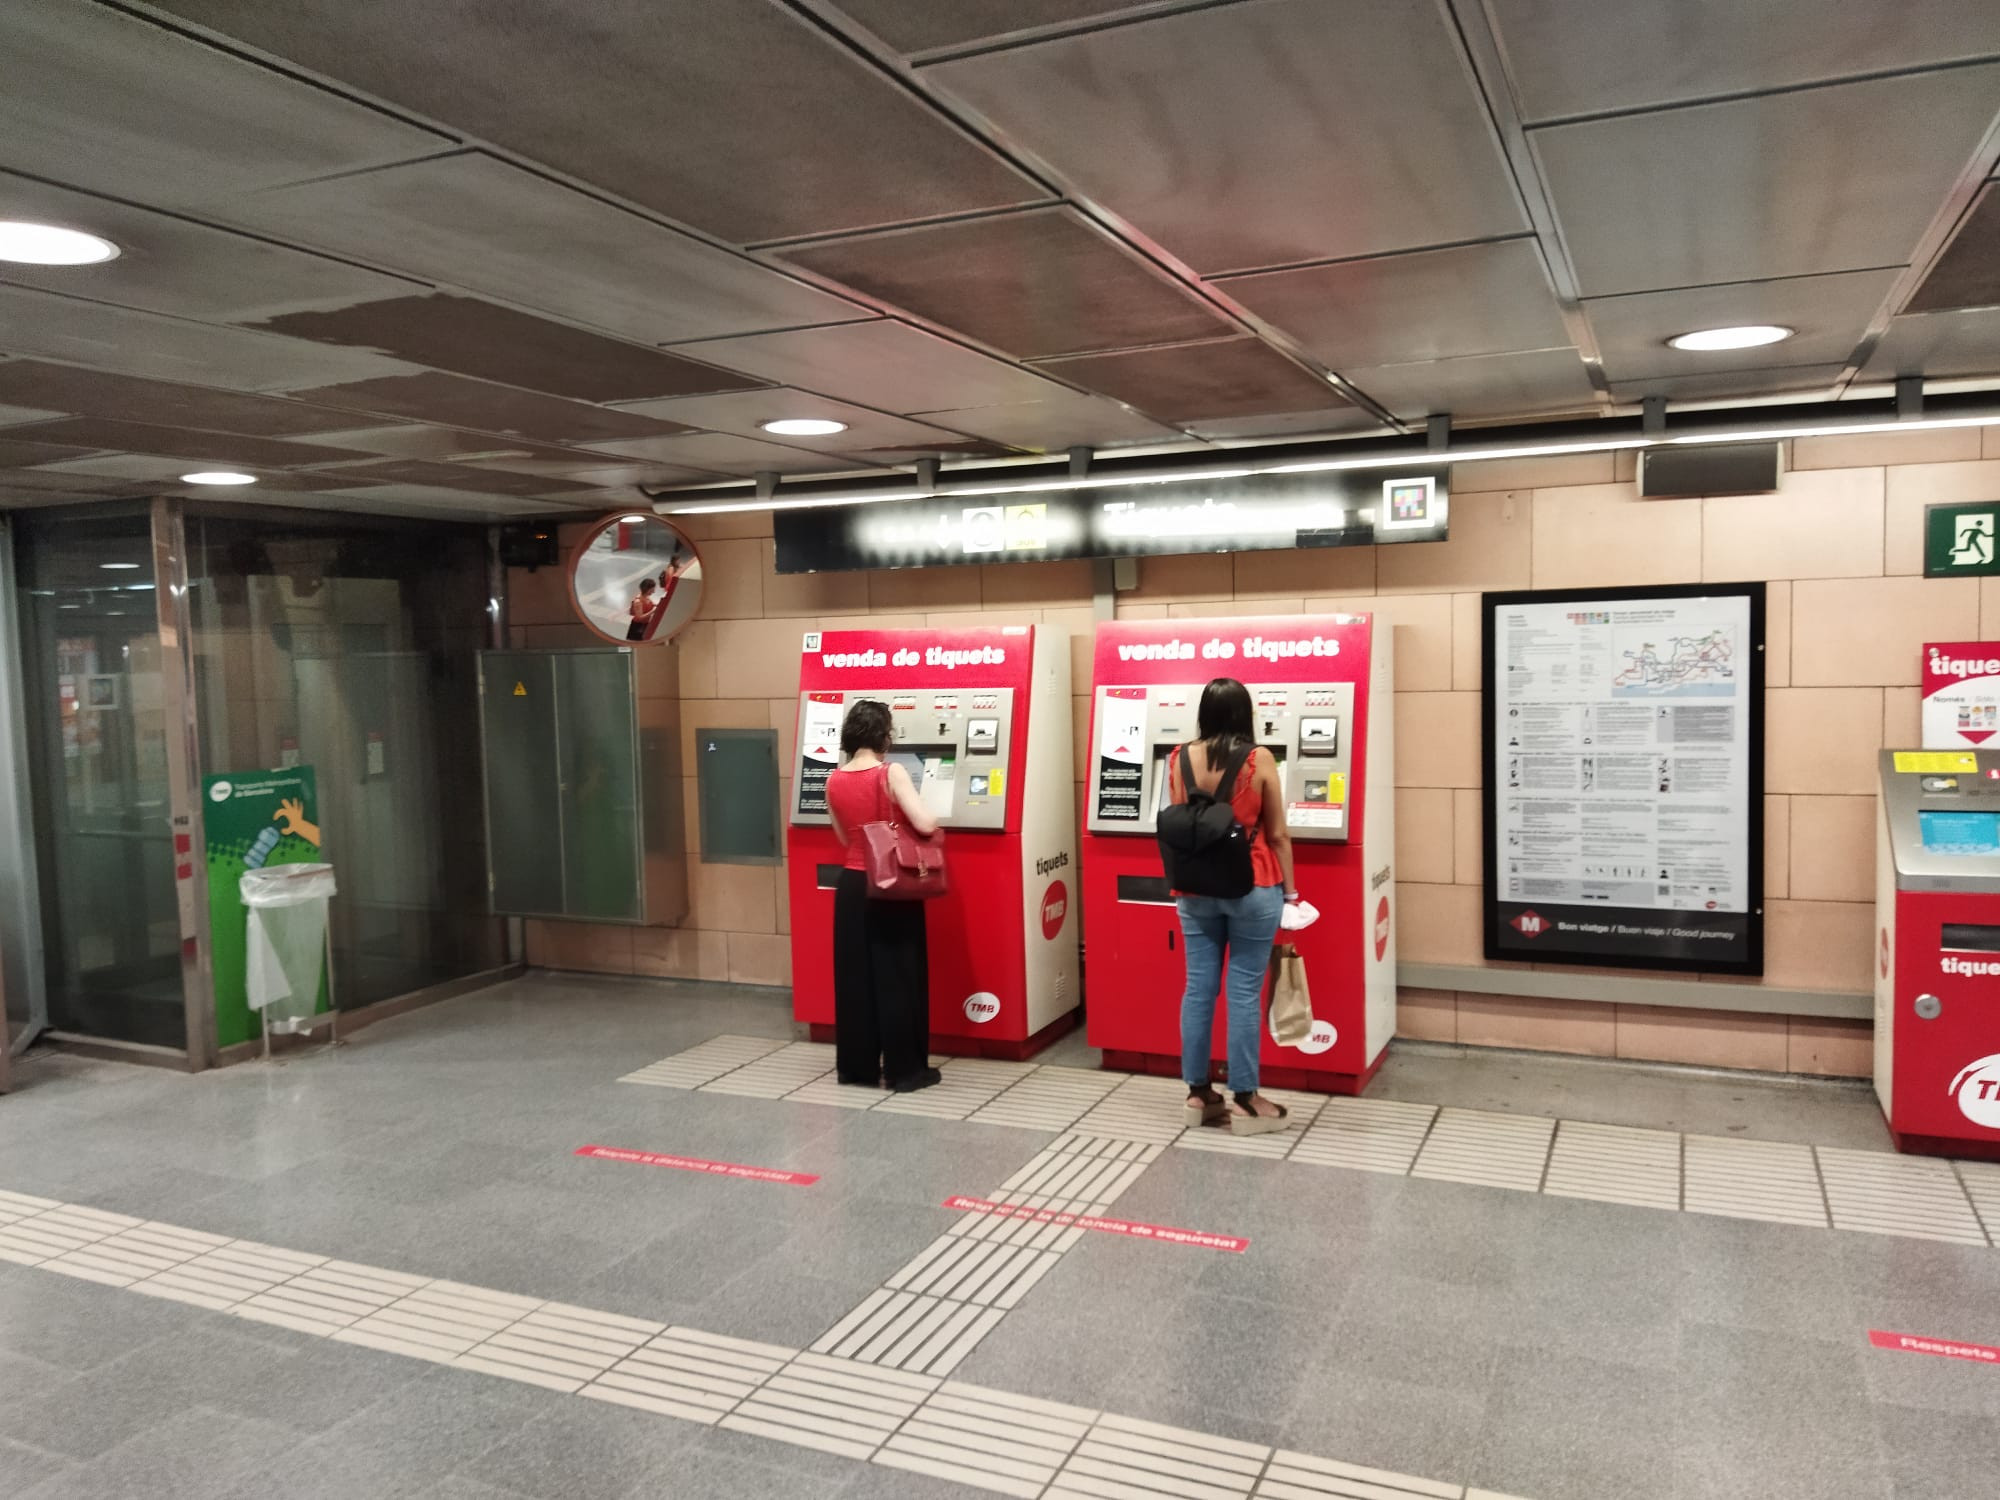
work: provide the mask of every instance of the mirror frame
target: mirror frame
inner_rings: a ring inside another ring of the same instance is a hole
[[[605,516],[595,522],[571,551],[564,566],[565,586],[572,613],[584,628],[603,641],[633,649],[668,644],[700,617],[700,603],[679,629],[672,634],[641,642],[606,633],[591,620],[582,605],[577,588],[577,575],[580,562],[599,537],[613,526],[627,524],[638,511],[625,509]],[[645,518],[666,528],[679,538],[692,554],[696,564],[702,568],[702,583],[706,586],[706,563],[695,540],[668,518],[648,511]]]

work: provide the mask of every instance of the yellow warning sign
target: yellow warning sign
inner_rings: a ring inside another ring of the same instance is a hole
[[[524,697],[528,695],[524,682],[518,681],[513,690],[513,696],[520,697]]]
[[[1004,769],[994,769],[989,774],[989,795],[999,797],[1004,795],[1005,775]]]
[[[1968,752],[1895,752],[1893,757],[1894,769],[1900,773],[1948,774],[1961,772],[1975,773],[1979,770],[1976,755]]]
[[[1328,776],[1328,784],[1327,801],[1334,804],[1345,804],[1346,780],[1344,773],[1333,773]]]

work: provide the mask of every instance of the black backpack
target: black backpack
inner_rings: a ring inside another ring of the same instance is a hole
[[[1255,746],[1241,745],[1226,761],[1214,794],[1198,790],[1187,745],[1180,748],[1182,783],[1186,793],[1185,801],[1162,807],[1157,818],[1157,834],[1169,887],[1179,893],[1231,899],[1247,895],[1254,887],[1252,848],[1254,832],[1238,822],[1231,803],[1237,777]]]

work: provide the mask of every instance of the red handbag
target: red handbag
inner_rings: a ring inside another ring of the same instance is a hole
[[[926,836],[917,834],[891,816],[861,825],[857,831],[863,842],[866,886],[869,897],[886,900],[929,900],[946,894],[948,886],[943,829]],[[885,773],[881,785],[881,800],[887,805],[889,798]]]
[[[945,895],[948,886],[943,829],[922,837],[899,823],[883,821],[866,824],[859,831],[864,842],[865,874],[869,897],[888,900],[926,900]]]

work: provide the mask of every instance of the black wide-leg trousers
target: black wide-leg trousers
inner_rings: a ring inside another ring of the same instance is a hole
[[[836,1066],[842,1080],[858,1082],[884,1077],[891,1085],[917,1075],[928,1066],[928,983],[925,902],[871,900],[862,871],[843,870],[836,888],[834,919],[834,959]]]

